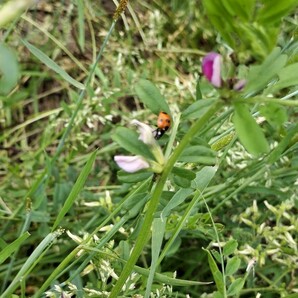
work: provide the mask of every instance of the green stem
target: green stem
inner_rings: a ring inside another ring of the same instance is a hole
[[[223,288],[223,297],[225,298],[227,297],[226,284],[225,268],[224,263],[224,258],[223,253],[221,247],[219,236],[215,223],[213,219],[212,214],[206,201],[203,195],[202,197],[211,220],[214,232],[215,232],[216,240],[217,241],[220,255],[221,263],[222,274]]]
[[[150,237],[150,232],[155,212],[159,203],[159,199],[162,193],[164,185],[175,163],[183,151],[189,143],[193,137],[207,122],[217,111],[221,106],[221,102],[215,102],[209,109],[201,118],[196,121],[190,129],[185,135],[179,144],[176,148],[166,164],[164,170],[161,175],[159,179],[153,192],[152,197],[149,202],[148,208],[145,217],[141,232],[138,237],[134,248],[132,253],[123,270],[110,295],[110,298],[117,298],[125,282],[131,273],[143,249],[147,242]]]
[[[113,22],[106,37],[105,38],[98,55],[96,60],[92,67],[92,68],[87,78],[85,83],[85,87],[81,92],[78,99],[76,104],[76,108],[73,113],[68,125],[62,137],[59,142],[58,146],[52,160],[53,163],[57,158],[61,152],[65,142],[65,140],[68,136],[78,112],[79,111],[83,100],[86,93],[86,90],[91,81],[92,77],[95,72],[97,65],[100,60],[105,47],[106,47],[109,38],[115,26],[116,22],[117,21],[113,21]]]
[[[274,103],[279,104],[284,106],[297,107],[298,105],[298,100],[289,100],[283,99],[266,97],[258,96],[256,97],[254,97],[242,99],[236,100],[236,102],[247,103]]]

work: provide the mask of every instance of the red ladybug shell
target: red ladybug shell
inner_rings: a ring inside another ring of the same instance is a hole
[[[158,127],[155,132],[155,138],[157,139],[161,138],[166,131],[170,128],[171,124],[171,117],[165,112],[160,112],[157,121],[157,127]]]

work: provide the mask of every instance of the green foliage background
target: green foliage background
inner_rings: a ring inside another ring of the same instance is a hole
[[[125,283],[125,289],[117,297],[160,297],[254,297],[296,297],[298,289],[295,273],[298,269],[297,232],[298,135],[297,114],[298,57],[297,52],[297,1],[247,0],[131,1],[124,14],[114,23],[113,17],[116,7],[113,1],[43,1],[26,4],[21,12],[15,11],[0,29],[0,246],[0,297],[44,297],[61,297],[61,293],[74,297],[109,297],[121,273],[132,255],[138,260]],[[158,187],[159,176],[143,171],[129,175],[119,169],[113,159],[114,155],[136,153],[151,158],[152,154],[138,139],[129,121],[136,119],[155,127],[159,110],[170,112],[173,119],[172,130],[159,141],[167,159],[174,155],[172,151],[185,141],[186,146],[167,175],[156,210],[152,215],[152,239],[145,234],[146,219],[152,198],[151,186]],[[211,50],[222,54],[224,88],[217,90],[202,76],[201,58]],[[139,255],[130,252],[142,234],[148,242]],[[231,89],[236,79],[247,79],[246,87],[240,92]],[[187,134],[200,120],[206,118],[205,122],[191,136]],[[208,113],[217,102],[221,106],[207,117]],[[5,2],[15,5],[16,1]]]

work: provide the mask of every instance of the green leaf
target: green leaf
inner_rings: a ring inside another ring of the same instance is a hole
[[[43,256],[43,253],[48,249],[55,239],[61,235],[62,231],[59,230],[52,233],[49,233],[37,246],[34,250],[29,257],[27,257],[25,262],[22,266],[18,271],[11,282],[8,287],[2,295],[1,297],[11,297],[11,294],[16,290],[19,285],[21,280],[25,278],[34,267],[39,263],[38,259]]]
[[[119,256],[122,259],[126,261],[129,259],[131,249],[130,242],[128,241],[121,240],[119,244],[118,250]]]
[[[118,170],[117,176],[120,181],[127,183],[135,183],[148,179],[151,175],[152,177],[152,173],[144,171],[139,171],[135,173],[128,173],[122,170],[120,170],[119,172]]]
[[[181,177],[185,178],[189,180],[193,180],[196,176],[196,174],[192,171],[184,168],[174,167],[172,171],[172,173],[180,177]]]
[[[81,51],[85,52],[84,51],[85,45],[85,36],[84,19],[84,1],[82,0],[76,0],[77,7],[78,11],[78,19],[77,17],[78,23],[78,43],[80,47]]]
[[[240,266],[241,262],[240,258],[235,256],[235,257],[232,258],[228,260],[225,271],[225,273],[227,276],[231,276],[232,275],[236,272],[237,272]]]
[[[154,276],[158,263],[157,263],[160,252],[161,251],[162,241],[164,237],[166,222],[166,221],[159,218],[155,218],[153,221],[152,228],[152,244],[151,255],[152,253],[150,271],[147,282],[146,287],[145,298],[149,298],[154,277]]]
[[[281,48],[275,48],[265,60],[261,65],[253,66],[249,69],[247,80],[247,84],[244,90],[244,94],[249,94],[253,93],[254,94],[265,88],[270,81],[276,76],[285,65],[287,61],[287,56],[281,53]]]
[[[69,210],[72,206],[75,200],[80,192],[83,188],[85,183],[92,168],[96,155],[96,151],[90,155],[89,159],[83,169],[78,178],[71,191],[62,208],[57,216],[52,228],[52,231],[56,229],[57,227],[61,222],[65,215]]]
[[[218,292],[214,292],[213,294],[213,298],[224,298],[224,295],[221,293],[217,291]]]
[[[176,252],[177,253],[181,245],[182,241],[181,237],[177,236],[172,243],[170,247],[167,251],[165,255],[168,257],[173,256],[174,256]]]
[[[5,95],[9,93],[14,87],[17,83],[19,78],[19,68],[17,58],[13,51],[2,43],[0,43],[0,95]]]
[[[191,181],[189,179],[185,178],[175,175],[173,175],[173,183],[178,186],[182,188],[189,188],[191,185]]]
[[[290,87],[298,85],[298,75],[297,77],[298,69],[298,63],[294,63],[294,64],[289,65],[280,70],[278,74],[279,80],[272,88],[272,92],[275,92],[281,89]]]
[[[216,166],[212,167],[210,166],[206,166],[198,172],[197,172],[195,180],[192,183],[192,188],[194,188],[200,190],[202,193],[204,190],[208,185],[214,176],[217,170],[217,168]]]
[[[143,79],[142,79],[140,80],[139,80],[135,87],[136,94],[137,94],[140,99],[153,113],[158,114],[162,111],[166,112],[166,113],[170,114],[170,110],[167,103],[166,103],[165,99],[161,94],[158,88],[151,82],[147,80]]]
[[[185,201],[186,198],[192,193],[193,193],[193,189],[184,188],[180,188],[171,199],[162,211],[161,216],[163,218],[167,217],[171,212],[171,211]]]
[[[245,280],[243,278],[239,278],[234,281],[233,282],[229,287],[227,293],[228,296],[234,296],[240,292],[244,285]]]
[[[234,239],[232,239],[228,241],[224,246],[223,250],[223,254],[224,256],[228,256],[234,253],[234,252],[238,245],[238,242]]]
[[[286,108],[281,105],[274,103],[270,103],[270,102],[260,107],[260,112],[266,119],[275,129],[279,129],[287,120],[288,119],[287,112]]]
[[[0,264],[1,264],[15,252],[21,245],[30,235],[29,232],[26,232],[20,236],[15,240],[11,243],[2,249],[1,248],[0,257]]]
[[[73,78],[49,57],[40,50],[25,40],[22,40],[23,44],[29,49],[29,51],[43,63],[51,69],[57,73],[66,81],[70,84],[79,89],[85,89],[85,86],[81,83],[77,81]]]
[[[208,109],[210,105],[216,101],[215,99],[203,99],[195,102],[189,106],[183,111],[182,116],[183,119],[196,119],[202,116]]]
[[[233,120],[235,127],[235,129],[240,141],[247,151],[252,154],[256,156],[260,154],[265,153],[269,151],[269,146],[263,132],[254,119],[245,105],[240,103],[237,103],[234,105],[235,111],[233,118]]]
[[[172,171],[172,173],[174,177],[174,183],[179,186],[185,188],[187,188],[191,186],[191,182],[196,176],[197,175],[193,172],[189,170],[180,168],[174,167]]]
[[[202,97],[203,99],[201,90],[200,85],[200,80],[198,80],[196,86],[196,99],[197,101],[202,99]]]
[[[204,146],[198,145],[194,145],[196,146],[191,146],[186,148],[183,152],[179,158],[179,161],[185,162],[200,163],[204,162],[204,164],[213,165],[215,164],[216,160],[216,152],[209,148]]]
[[[235,46],[235,41],[232,37],[230,33],[235,31],[234,30],[233,25],[234,21],[233,16],[231,16],[224,5],[223,6],[222,0],[212,0],[214,1],[207,0],[203,0],[202,2],[205,9],[208,17],[211,22],[213,25],[226,41],[233,47]]]
[[[246,1],[240,0],[224,0],[222,1],[224,6],[231,16],[233,16],[237,18],[239,18],[243,21],[250,21],[252,18],[254,10],[255,2],[257,1],[253,0],[244,0]]]
[[[257,20],[266,25],[280,22],[282,18],[288,15],[290,11],[294,9],[298,5],[298,1],[296,0],[278,1],[280,0],[263,0],[262,2],[264,3],[263,8],[259,11]]]
[[[112,139],[120,145],[121,147],[135,155],[140,155],[150,159],[154,160],[154,156],[153,155],[146,144],[139,140],[139,136],[136,132],[124,127],[118,127],[116,130],[114,135],[112,135]]]
[[[216,250],[212,249],[211,252],[214,259],[215,257],[215,260],[219,263],[221,263],[221,258],[222,260],[221,254]]]
[[[121,213],[125,215],[123,216],[128,216],[128,218],[131,218],[135,213],[135,217],[140,211],[142,207],[148,199],[149,195],[145,193],[137,193],[132,195],[123,203],[123,204],[121,208]]]
[[[272,164],[281,158],[282,154],[286,149],[292,140],[292,139],[298,132],[298,124],[296,124],[288,129],[286,136],[283,138],[276,148],[272,151],[268,157],[268,162]]]
[[[216,284],[217,288],[218,291],[223,294],[224,293],[224,289],[223,276],[221,272],[220,272],[216,263],[211,254],[208,250],[204,249],[207,252],[208,256],[208,260],[209,266],[213,276],[214,280]]]

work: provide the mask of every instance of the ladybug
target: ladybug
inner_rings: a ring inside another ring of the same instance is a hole
[[[160,111],[157,121],[157,129],[153,132],[155,133],[154,135],[155,139],[159,140],[170,127],[171,125],[171,117],[167,113],[162,111],[161,113]]]

